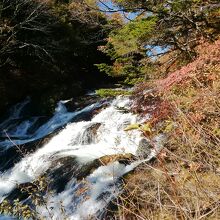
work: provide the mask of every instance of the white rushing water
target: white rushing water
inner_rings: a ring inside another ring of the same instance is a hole
[[[82,165],[92,161],[105,155],[110,155],[130,153],[135,155],[141,139],[143,139],[141,132],[137,130],[123,131],[127,125],[140,122],[138,116],[128,112],[132,102],[126,97],[118,97],[107,107],[102,110],[89,121],[74,122],[69,124],[47,143],[34,153],[26,156],[12,168],[3,173],[0,173],[0,201],[4,199],[17,185],[35,180],[47,170],[55,159],[60,158],[71,157],[76,158],[78,164]],[[53,216],[53,219],[63,219],[63,208],[64,206],[66,216],[70,219],[83,220],[95,215],[100,216],[108,203],[120,193],[120,185],[118,181],[123,175],[136,167],[141,161],[134,162],[129,165],[124,165],[117,161],[107,165],[98,167],[89,175],[85,179],[85,183],[80,183],[73,177],[62,192],[48,196],[47,201],[47,208],[43,207],[37,207],[40,214],[46,217]],[[60,103],[53,118],[44,125],[39,128],[37,133],[44,133],[55,129],[58,125],[67,123],[73,116],[79,114],[79,112],[69,113],[63,107],[62,103]],[[163,138],[157,136],[157,149],[152,150],[151,154],[144,160],[148,160],[156,155],[161,146]],[[79,196],[77,196],[77,191],[83,187],[87,189]],[[80,111],[80,112],[93,108],[98,104],[94,104]],[[25,122],[22,126],[25,131],[27,126]]]
[[[6,149],[12,146],[24,144],[29,142],[37,140],[51,133],[57,129],[65,125],[75,117],[83,113],[89,112],[101,106],[103,103],[98,102],[90,105],[80,110],[73,112],[68,112],[65,106],[66,101],[62,101],[58,102],[57,108],[55,110],[54,114],[46,123],[41,126],[33,133],[29,133],[28,131],[37,121],[41,117],[33,117],[30,119],[23,121],[18,125],[8,131],[7,127],[12,128],[14,119],[19,119],[22,110],[29,101],[29,100],[17,105],[11,109],[12,115],[2,123],[0,124],[1,132],[5,133],[5,137],[6,136],[11,138],[6,138],[6,140],[0,141],[0,147],[4,147]],[[11,127],[10,122],[12,125]]]

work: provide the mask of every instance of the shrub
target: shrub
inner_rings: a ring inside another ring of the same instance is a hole
[[[98,89],[100,90],[96,90],[96,94],[102,97],[115,97],[119,95],[131,95],[131,93],[133,92],[124,90],[116,89]]]

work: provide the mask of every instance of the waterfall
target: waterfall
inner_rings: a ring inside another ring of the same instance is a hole
[[[19,145],[27,143],[44,137],[49,134],[53,132],[57,129],[65,125],[73,119],[81,114],[86,114],[86,113],[98,108],[98,107],[102,106],[103,102],[98,102],[90,105],[80,110],[73,112],[68,112],[65,106],[66,101],[60,101],[58,104],[53,117],[49,119],[46,123],[41,126],[36,130],[30,134],[29,130],[37,121],[41,117],[33,117],[30,119],[23,121],[17,125],[14,121],[15,119],[19,119],[20,113],[25,106],[24,104],[20,106],[13,111],[13,117],[10,117],[3,122],[0,126],[2,135],[0,136],[5,137],[5,134],[13,140],[7,140],[0,141],[0,147],[8,148],[15,145]],[[9,128],[13,127],[13,129]]]
[[[125,127],[130,124],[141,123],[141,118],[130,112],[130,108],[132,101],[127,97],[120,96],[115,99],[106,107],[102,109],[91,120],[85,121],[69,122],[75,117],[83,113],[94,110],[102,104],[100,102],[90,105],[81,110],[73,112],[68,112],[63,102],[59,102],[53,117],[37,129],[34,134],[27,136],[28,120],[20,124],[14,134],[24,137],[26,134],[26,139],[16,140],[16,144],[25,143],[34,139],[40,138],[54,131],[57,127],[66,126],[61,130],[45,144],[33,153],[26,155],[10,169],[0,174],[0,201],[7,197],[17,186],[17,185],[33,181],[46,173],[51,176],[53,171],[63,166],[71,167],[67,173],[61,172],[62,175],[66,175],[68,178],[66,182],[60,183],[62,186],[62,191],[47,195],[47,204],[37,207],[39,213],[44,217],[53,216],[53,219],[63,219],[61,210],[65,209],[65,215],[70,219],[83,220],[92,216],[101,217],[105,208],[112,199],[116,198],[121,190],[120,178],[125,174],[133,169],[143,161],[137,160],[128,165],[115,161],[106,165],[102,164],[86,174],[85,167],[102,157],[106,155],[129,154],[136,155],[140,142],[143,138],[142,133],[137,130],[124,131]],[[149,160],[156,155],[162,144],[163,137],[158,136],[155,140],[157,143],[157,149],[153,149],[145,161]],[[85,183],[79,182],[77,175],[83,176]],[[58,182],[61,177],[57,176],[55,171],[53,177]],[[5,140],[1,144],[8,147],[10,142]],[[85,189],[79,196],[77,192],[84,187]],[[63,160],[63,165],[59,161]],[[50,213],[47,212],[49,207]]]

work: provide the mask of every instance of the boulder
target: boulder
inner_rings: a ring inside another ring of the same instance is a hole
[[[126,165],[131,163],[131,162],[135,160],[135,156],[133,154],[129,153],[125,154],[122,154],[108,155],[102,157],[98,159],[101,165],[108,165],[110,163],[114,163],[112,162],[119,161],[117,162],[122,163]]]
[[[101,125],[101,123],[95,123],[91,125],[91,124],[81,133],[78,135],[78,137],[74,140],[73,144],[75,145],[79,144],[81,145],[85,145],[89,144],[94,143],[96,142],[97,134],[97,132],[99,128]]]
[[[145,138],[142,138],[139,143],[138,148],[136,152],[136,156],[142,158],[140,159],[144,159],[148,157],[151,152],[153,148],[153,146],[151,142],[149,142],[151,141]]]
[[[61,158],[55,159],[52,163],[50,167],[46,172],[46,176],[50,179],[50,186],[49,188],[57,191],[57,193],[63,191],[66,185],[70,180],[74,178],[77,180],[81,180],[88,176],[91,172],[91,170],[98,168],[100,164],[95,160],[84,164],[78,163],[75,157],[74,157],[69,156]]]

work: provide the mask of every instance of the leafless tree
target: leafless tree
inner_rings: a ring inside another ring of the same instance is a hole
[[[3,66],[9,62],[11,62],[10,56],[15,53],[15,51],[27,50],[34,51],[35,55],[43,59],[44,56],[51,57],[51,56],[44,42],[40,42],[36,40],[29,40],[34,38],[36,39],[37,35],[48,35],[50,32],[50,27],[54,21],[51,18],[47,5],[43,2],[31,0],[13,0],[15,1],[7,0],[1,0],[0,3],[0,66]]]

